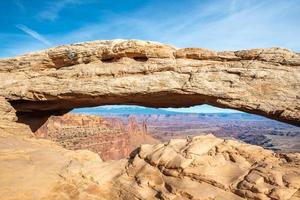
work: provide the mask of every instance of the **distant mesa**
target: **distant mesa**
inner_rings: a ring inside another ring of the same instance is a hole
[[[133,116],[129,118],[126,125],[122,119],[117,117],[105,118],[97,116],[78,114],[66,114],[62,116],[53,116],[48,119],[47,122],[34,133],[36,138],[40,138],[52,140],[66,149],[75,150],[86,149],[99,154],[102,160],[116,160],[124,158],[128,158],[131,152],[142,144],[157,144],[159,141],[148,135],[146,125],[138,124],[136,120]]]

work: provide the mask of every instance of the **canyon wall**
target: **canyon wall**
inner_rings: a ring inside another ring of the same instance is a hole
[[[119,118],[105,118],[98,116],[79,114],[66,114],[62,116],[51,116],[44,125],[35,132],[35,136],[38,138],[48,139],[54,141],[66,149],[75,150],[85,149],[99,154],[102,160],[115,160],[128,157],[131,152],[142,144],[154,144],[159,142],[149,135],[148,135],[144,127],[139,125],[136,121],[134,117],[130,117],[127,125]]]
[[[206,134],[211,133],[218,137],[226,139],[236,139],[241,140],[247,143],[258,145],[278,152],[300,152],[300,127],[280,122],[256,115],[245,113],[175,113],[170,114],[137,114],[133,115],[138,121],[140,123],[146,122],[148,133],[155,138],[163,142],[176,138],[185,138],[189,136],[195,136],[201,134]],[[115,116],[124,120],[129,116],[127,115],[115,115]]]
[[[259,49],[217,52],[200,48],[190,48],[178,49],[172,46],[158,43],[134,40],[115,40],[111,41],[98,41],[62,46],[13,58],[0,60],[0,95],[6,98],[18,112],[22,123],[42,112],[46,117],[59,112],[65,112],[76,107],[84,107],[109,104],[133,104],[154,107],[180,107],[203,104],[210,104],[215,106],[231,108],[265,116],[299,126],[300,118],[299,98],[300,94],[300,58],[299,54],[280,48]],[[38,119],[34,118],[36,124]]]

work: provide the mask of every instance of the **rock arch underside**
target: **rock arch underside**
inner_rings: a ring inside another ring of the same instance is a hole
[[[181,49],[159,43],[133,40],[114,40],[110,41],[98,41],[61,46],[0,61],[0,199],[225,199],[300,199],[300,153],[278,154],[260,147],[230,140],[225,140],[209,135],[185,139],[175,139],[164,144],[152,145],[143,145],[133,153],[130,158],[114,161],[102,162],[98,155],[86,150],[71,151],[63,148],[50,141],[34,138],[32,132],[42,125],[50,115],[60,115],[78,107],[118,104],[130,104],[157,107],[180,107],[204,104],[235,109],[264,116],[298,126],[300,125],[300,55],[287,49],[277,48],[217,52],[200,48],[185,48]]]

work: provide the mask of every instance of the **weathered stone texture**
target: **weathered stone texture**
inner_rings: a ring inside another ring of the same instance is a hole
[[[257,49],[237,51],[215,52],[207,49],[193,48],[177,49],[171,46],[158,43],[130,40],[116,40],[114,41],[99,41],[62,46],[13,58],[0,60],[0,95],[10,101],[17,111],[30,112],[45,110],[51,111],[62,110],[67,110],[77,107],[110,104],[134,104],[157,107],[178,107],[206,103],[211,105],[236,109],[265,116],[290,123],[299,125],[300,115],[299,97],[300,93],[300,55],[282,48]]]
[[[295,200],[299,199],[300,177],[299,167],[300,163],[300,154],[276,154],[263,148],[234,141],[218,139],[211,135],[184,139],[174,139],[165,144],[149,145],[142,145],[140,149],[132,155],[132,159],[104,162],[95,154],[89,151],[68,151],[47,140],[40,140],[18,137],[10,137],[0,138],[0,199],[6,200],[19,199],[32,199],[51,200],[55,199],[104,200],[171,199],[175,200],[200,199],[210,199],[239,200],[244,199],[273,200]]]

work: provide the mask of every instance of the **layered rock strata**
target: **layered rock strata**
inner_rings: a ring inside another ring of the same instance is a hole
[[[128,157],[131,152],[142,144],[154,144],[159,142],[153,138],[138,124],[134,118],[129,118],[129,122],[127,126],[120,118],[106,118],[97,116],[78,114],[66,114],[62,116],[51,116],[44,125],[37,130],[34,134],[38,138],[48,139],[53,141],[65,148],[71,150],[76,150],[85,149],[99,154],[104,161],[109,160],[115,160]]]
[[[151,42],[132,40],[114,40],[112,41],[98,41],[62,46],[13,58],[0,59],[0,95],[10,101],[22,118],[30,118],[44,111],[47,117],[59,111],[64,112],[76,107],[91,106],[109,104],[133,104],[156,107],[179,107],[205,103],[221,107],[226,107],[266,116],[275,119],[293,124],[299,125],[300,113],[299,101],[300,91],[300,55],[286,49],[276,48],[217,52],[200,48],[190,48],[178,49],[172,46]]]

